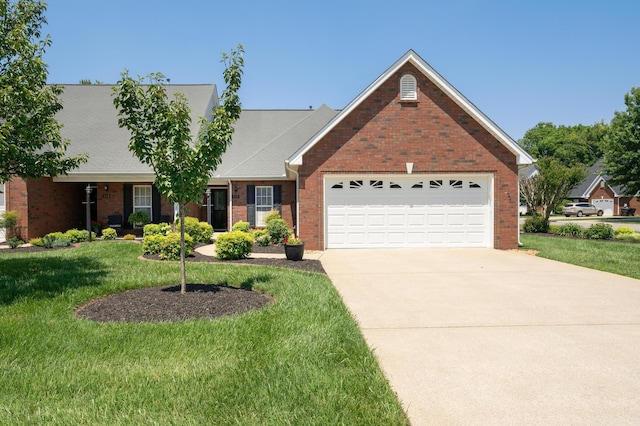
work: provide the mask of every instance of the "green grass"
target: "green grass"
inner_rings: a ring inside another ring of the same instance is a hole
[[[354,322],[327,276],[275,268],[204,264],[188,264],[189,283],[214,283],[239,287],[250,286],[275,296],[274,302],[260,310],[232,317],[171,323],[95,323],[73,317],[73,309],[87,300],[116,292],[148,286],[176,284],[179,279],[179,264],[140,261],[140,245],[120,242],[98,242],[72,249],[28,254],[0,254],[0,424],[23,425],[288,425],[407,425],[406,417]]]
[[[635,278],[640,280],[640,244],[595,240],[589,240],[552,237],[523,234],[520,239],[524,245],[522,249],[539,250],[538,256],[567,263]]]

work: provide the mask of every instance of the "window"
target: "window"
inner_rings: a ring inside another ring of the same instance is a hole
[[[400,100],[407,101],[417,101],[417,82],[415,76],[408,74],[406,74],[401,77],[400,82]]]
[[[270,211],[274,208],[273,199],[273,186],[256,186],[255,189],[256,213],[256,226],[266,226],[264,219],[268,213]]]
[[[4,183],[0,183],[0,211],[4,210],[5,204],[5,185]]]
[[[133,211],[143,211],[147,213],[150,219],[152,218],[152,185],[134,185],[133,188]]]

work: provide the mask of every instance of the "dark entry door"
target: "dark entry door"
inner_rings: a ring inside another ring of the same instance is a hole
[[[211,224],[215,231],[227,231],[227,189],[212,189],[212,196],[213,200]]]

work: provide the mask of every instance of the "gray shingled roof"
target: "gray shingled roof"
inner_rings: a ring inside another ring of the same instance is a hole
[[[117,112],[113,104],[111,85],[67,85],[60,99],[64,109],[55,116],[64,126],[61,131],[63,137],[71,141],[67,153],[74,155],[84,152],[89,154],[89,160],[60,180],[88,179],[92,175],[106,175],[115,180],[134,180],[142,176],[148,179],[152,174],[152,169],[141,163],[128,149],[130,135],[127,129],[118,128]],[[318,110],[243,110],[236,124],[232,142],[222,159],[222,163],[213,174],[214,179],[242,178],[247,179],[281,179],[285,177],[285,160],[330,121],[338,112],[323,105]],[[186,95],[191,112],[192,122],[191,130],[193,135],[197,134],[199,117],[207,114],[217,97],[216,85],[168,85],[167,89],[170,97],[178,91]]]
[[[569,198],[582,198],[586,199],[590,197],[591,193],[598,181],[602,178],[606,182],[610,181],[611,177],[610,175],[604,174],[604,168],[603,161],[601,158],[592,166],[586,169],[587,177],[572,189],[568,197]],[[625,189],[621,186],[612,186],[607,184],[614,192],[618,196],[625,195]]]
[[[71,141],[67,151],[71,156],[84,152],[89,154],[88,161],[68,174],[71,179],[74,175],[97,174],[122,175],[136,175],[153,173],[149,167],[141,163],[128,149],[130,134],[127,129],[119,128],[117,122],[117,112],[113,102],[111,85],[65,85],[64,92],[59,98],[64,108],[55,116],[64,126],[61,131],[62,136]],[[167,90],[169,97],[179,91],[187,97],[192,119],[191,130],[194,135],[198,132],[198,118],[205,115],[217,100],[216,86],[212,84],[205,85],[168,85]]]
[[[222,163],[213,174],[213,178],[229,178],[242,179],[263,178],[282,179],[286,176],[285,160],[304,144],[330,121],[338,112],[324,105],[316,110],[243,110],[239,119],[234,128],[232,143],[222,157]]]

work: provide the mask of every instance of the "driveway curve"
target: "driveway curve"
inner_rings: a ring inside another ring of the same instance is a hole
[[[459,424],[640,424],[640,281],[536,257],[519,252],[483,249],[368,249],[364,250],[327,250],[320,259],[329,276],[357,321],[368,344],[374,351],[384,372],[407,412],[412,425]]]

